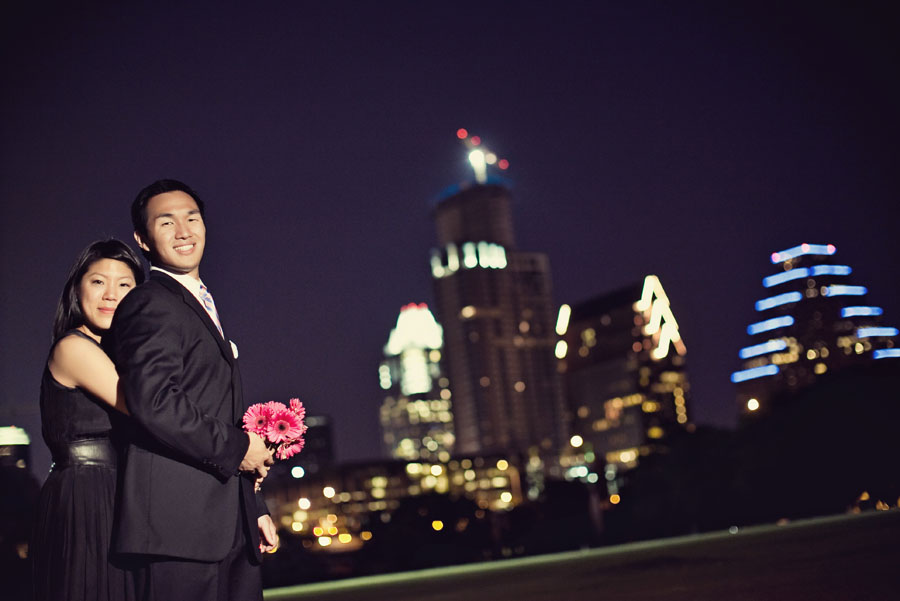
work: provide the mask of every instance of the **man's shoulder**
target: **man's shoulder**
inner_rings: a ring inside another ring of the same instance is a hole
[[[165,297],[174,295],[173,287],[168,286],[159,277],[151,277],[144,282],[133,289],[122,301],[127,300],[130,296],[149,298],[157,296],[161,296]]]
[[[126,311],[151,304],[166,303],[177,303],[179,299],[176,289],[168,285],[159,278],[151,278],[133,289],[123,298],[118,307],[117,312],[124,309]]]

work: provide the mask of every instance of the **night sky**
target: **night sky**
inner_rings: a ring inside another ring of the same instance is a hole
[[[240,347],[245,398],[252,402],[301,396],[311,413],[327,413],[334,419],[339,460],[367,459],[380,453],[378,362],[401,305],[433,300],[428,259],[435,240],[431,211],[442,190],[471,177],[456,130],[465,126],[509,162],[518,248],[550,255],[556,303],[577,302],[657,274],[668,293],[687,348],[692,388],[691,418],[697,423],[733,427],[736,414],[729,374],[736,369],[764,276],[774,272],[767,256],[803,242],[836,244],[836,262],[854,267],[853,282],[869,287],[869,303],[885,307],[884,325],[900,326],[896,203],[900,189],[900,17],[885,3],[647,2],[239,2],[145,3],[142,9],[113,3],[5,2],[0,10],[3,86],[0,103],[0,424],[22,425],[33,435],[35,473],[44,475],[50,458],[39,436],[38,392],[55,305],[68,268],[86,243],[108,235],[130,240],[129,204],[138,190],[158,177],[178,177],[193,186],[207,202],[208,247],[200,273],[214,294],[225,328]]]

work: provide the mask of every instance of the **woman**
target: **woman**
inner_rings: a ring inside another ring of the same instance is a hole
[[[135,596],[127,572],[109,563],[108,556],[111,536],[116,480],[116,452],[110,440],[112,425],[126,410],[114,366],[100,345],[104,333],[109,329],[115,309],[124,296],[144,279],[142,267],[136,254],[121,241],[111,239],[92,243],[80,255],[70,272],[59,301],[53,328],[54,340],[42,378],[40,402],[43,438],[52,452],[53,466],[41,492],[32,546],[35,600],[130,600]]]

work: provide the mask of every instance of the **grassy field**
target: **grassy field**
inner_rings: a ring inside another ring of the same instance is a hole
[[[349,601],[571,601],[585,599],[636,600],[758,600],[827,601],[900,599],[900,509],[891,511],[813,519],[780,526],[759,526],[739,530],[652,541],[591,550],[354,579],[266,590],[265,599],[269,601],[296,600]]]

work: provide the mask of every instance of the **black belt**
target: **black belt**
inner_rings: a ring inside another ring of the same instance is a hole
[[[59,469],[72,466],[99,466],[115,468],[117,463],[117,453],[109,438],[96,438],[75,441],[68,443],[61,451],[60,455],[54,458],[54,462],[50,469]]]

